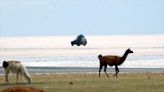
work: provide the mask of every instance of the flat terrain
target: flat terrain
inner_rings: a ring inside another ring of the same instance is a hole
[[[32,75],[33,79],[33,80],[32,84],[28,84],[24,83],[22,84],[15,84],[16,80],[15,79],[15,75],[10,76],[10,83],[12,84],[4,84],[4,76],[0,76],[0,91],[6,88],[13,86],[28,86],[37,88],[42,89],[46,92],[164,92],[164,73],[125,73],[119,74],[119,78],[112,77],[113,74],[109,74],[111,78],[107,78],[102,72],[102,74],[101,78],[98,78],[98,74],[88,74],[82,73],[84,74],[36,74]]]

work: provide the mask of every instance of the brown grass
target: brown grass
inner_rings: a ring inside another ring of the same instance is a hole
[[[3,90],[1,91],[3,92],[45,92],[43,90],[31,87],[27,87],[19,86],[15,86],[7,88]]]

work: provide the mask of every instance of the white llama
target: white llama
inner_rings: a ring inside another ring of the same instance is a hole
[[[10,61],[4,61],[3,63],[3,67],[5,70],[5,77],[6,83],[9,83],[8,76],[10,72],[10,71],[14,73],[16,73],[17,77],[17,84],[18,82],[19,74],[20,74],[22,78],[22,75],[27,79],[28,83],[31,83],[32,78],[31,77],[28,73],[26,68],[22,63],[18,61],[12,61],[14,60]]]

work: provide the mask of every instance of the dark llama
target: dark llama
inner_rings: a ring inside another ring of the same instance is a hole
[[[115,76],[118,77],[117,75],[119,71],[119,70],[118,66],[122,64],[126,59],[129,53],[133,53],[132,49],[131,51],[130,49],[131,48],[127,49],[122,57],[113,55],[108,55],[104,56],[100,55],[102,54],[98,55],[99,62],[100,60],[99,74],[99,79],[100,77],[100,73],[103,66],[104,66],[104,71],[107,76],[108,77],[109,77],[107,73],[106,72],[107,65],[111,66],[115,66],[115,71],[116,73],[112,76],[115,77]]]

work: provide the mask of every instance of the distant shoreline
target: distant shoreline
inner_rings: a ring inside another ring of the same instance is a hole
[[[37,74],[52,73],[60,73],[58,74],[62,73],[60,74],[67,73],[65,74],[70,73],[98,73],[99,68],[93,67],[27,67],[28,72],[32,74]],[[164,73],[164,68],[120,68],[120,73]],[[114,73],[115,71],[113,66],[112,68],[108,68],[107,71],[109,73]],[[0,69],[0,74],[4,74],[4,70],[1,66]],[[102,69],[101,73],[104,73]]]

